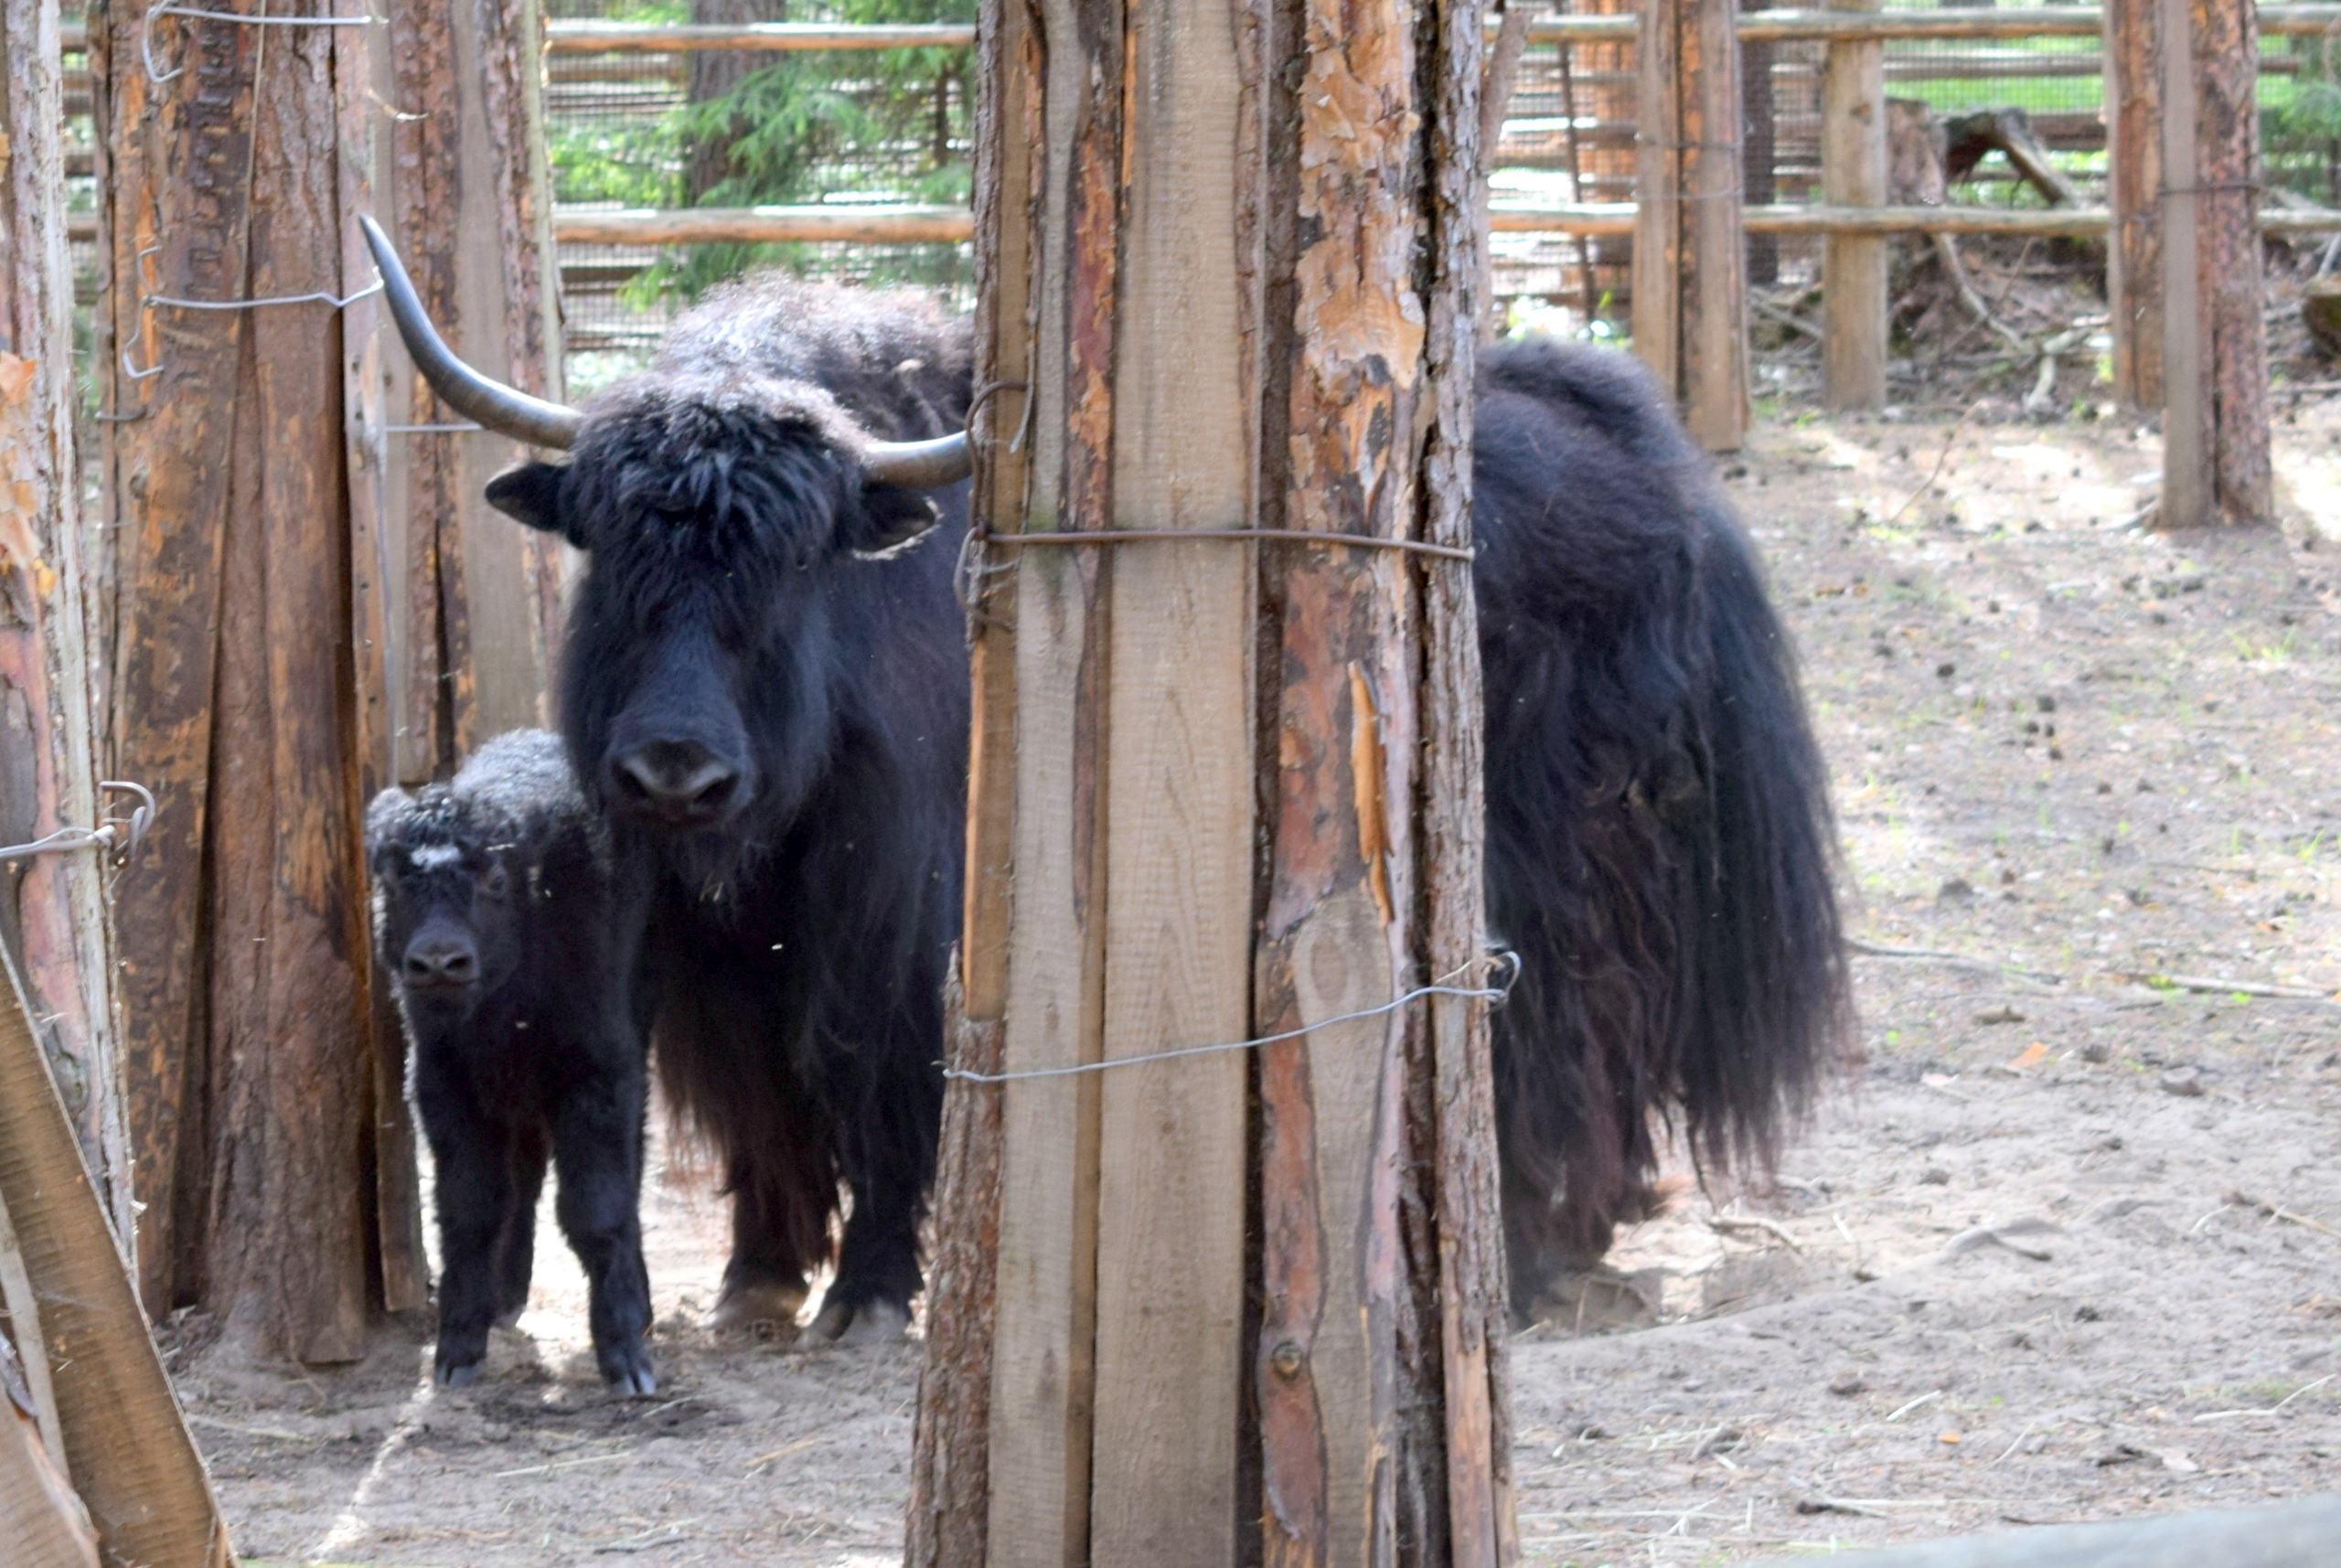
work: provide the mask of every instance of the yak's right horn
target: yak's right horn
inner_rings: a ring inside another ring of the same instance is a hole
[[[973,468],[967,433],[962,431],[947,436],[915,442],[871,441],[862,453],[864,472],[872,480],[914,488],[941,488],[967,477]]]
[[[474,421],[486,429],[537,446],[566,450],[575,443],[582,417],[577,410],[536,397],[486,378],[460,359],[444,343],[426,313],[401,262],[386,234],[369,216],[358,219],[382,279],[390,312],[412,358],[430,386],[450,409]]]

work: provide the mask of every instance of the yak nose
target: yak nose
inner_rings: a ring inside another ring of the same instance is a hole
[[[653,741],[615,759],[612,772],[620,795],[661,818],[679,823],[706,822],[719,817],[732,803],[740,781],[740,771],[697,741]]]
[[[478,962],[476,947],[468,939],[444,934],[418,936],[408,947],[403,957],[403,976],[408,984],[427,987],[459,987],[473,984],[478,977]]]

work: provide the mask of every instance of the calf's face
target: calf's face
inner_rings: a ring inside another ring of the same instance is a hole
[[[605,808],[688,852],[700,873],[721,879],[762,821],[788,816],[818,780],[834,745],[842,656],[832,614],[843,573],[868,571],[867,559],[910,542],[934,525],[935,509],[919,491],[864,482],[851,425],[818,389],[741,379],[648,378],[594,409],[567,464],[528,464],[499,477],[487,491],[490,502],[526,524],[561,533],[591,558],[563,654],[562,728],[580,777]]]
[[[379,845],[371,856],[378,949],[409,1013],[419,1021],[459,1022],[472,1015],[480,998],[508,982],[518,965],[521,943],[518,880],[507,850],[440,840],[417,843],[395,840]]]

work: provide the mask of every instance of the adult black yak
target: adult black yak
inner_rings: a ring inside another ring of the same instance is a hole
[[[489,498],[526,524],[560,531],[592,557],[564,656],[563,725],[575,762],[628,841],[655,860],[661,1072],[723,1155],[736,1206],[724,1317],[775,1317],[801,1299],[806,1272],[824,1259],[839,1178],[854,1196],[821,1332],[837,1333],[873,1303],[897,1322],[918,1282],[914,1233],[939,1123],[940,980],[958,912],[967,697],[963,619],[950,580],[966,520],[964,422],[970,398],[968,331],[908,299],[764,280],[739,286],[678,322],[656,367],[577,413],[484,381],[446,353],[375,234],[401,329],[445,400],[492,428],[572,451],[566,465],[528,464],[497,480]],[[1645,1209],[1656,1159],[1652,1118],[1680,1112],[1703,1158],[1760,1161],[1826,1061],[1844,1008],[1823,774],[1750,550],[1689,445],[1637,368],[1617,356],[1544,345],[1494,351],[1483,368],[1476,523],[1487,690],[1490,923],[1523,967],[1496,1029],[1506,1210],[1516,1305],[1526,1307],[1556,1269],[1598,1259],[1617,1221]]]

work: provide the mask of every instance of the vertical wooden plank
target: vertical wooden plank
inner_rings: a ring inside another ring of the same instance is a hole
[[[141,1295],[158,1318],[199,1290],[206,1207],[205,967],[211,940],[200,918],[208,815],[222,545],[230,507],[228,450],[237,432],[246,312],[184,312],[168,320],[142,304],[148,293],[214,300],[247,297],[253,69],[262,28],[156,23],[157,46],[184,62],[184,75],[159,89],[149,85],[141,59],[144,3],[108,6],[104,69],[109,116],[112,355],[102,371],[114,382],[109,403],[126,422],[109,424],[108,502],[115,553],[111,748],[163,805],[135,875],[115,889],[132,1146],[136,1150]]]
[[[1825,405],[1837,410],[1875,410],[1887,401],[1887,240],[1883,235],[1831,235],[1824,240],[1823,264],[1823,395]],[[1882,42],[1832,42],[1827,48],[1823,84],[1822,165],[1824,202],[1838,207],[1872,207],[1887,200],[1887,119]],[[1832,10],[1876,11],[1880,0],[1832,0]]]
[[[1043,1383],[1028,1361],[997,1389],[1003,1263],[1003,1089],[955,1079],[946,1083],[920,1402],[914,1440],[905,1560],[910,1568],[982,1568],[993,1551],[989,1519],[1003,1483],[1016,1489],[999,1555],[1028,1552],[1056,1568],[1069,1561],[1063,1532],[1070,1497],[1086,1500],[1086,1476],[1043,1465],[1054,1496],[1032,1499],[1030,1476],[1010,1478],[992,1429],[994,1408],[1039,1397]],[[982,526],[1011,532],[1023,526],[1030,444],[1018,440],[1032,394],[1033,119],[1040,112],[1040,38],[1021,0],[987,0],[978,16],[978,74],[989,90],[978,97],[975,144],[978,383],[992,390],[970,421],[980,455],[973,504]],[[969,598],[973,694],[965,914],[955,989],[960,1003],[948,1044],[951,1064],[965,1072],[997,1073],[1004,1064],[1018,793],[1016,561],[978,557]],[[1065,1412],[1018,1409],[1016,1430],[1065,1432]],[[1029,1193],[1020,1213],[1019,1250],[1032,1247]]]
[[[208,981],[214,1130],[205,1296],[248,1354],[334,1363],[363,1355],[366,1326],[372,1000],[363,963],[367,937],[344,450],[339,316],[330,307],[310,304],[252,309],[240,398],[219,642],[222,667],[214,741],[215,774],[236,791],[211,830],[208,920],[216,942]],[[262,55],[253,94],[253,241],[247,274],[231,297],[262,298],[344,290],[340,263],[345,241],[332,171],[340,151],[332,29],[290,28]]]
[[[1671,394],[1679,396],[1682,372],[1681,317],[1683,201],[1679,85],[1680,26],[1684,0],[1649,0],[1641,10],[1636,54],[1636,214],[1632,267],[1631,332],[1633,350]]]
[[[2165,452],[2159,521],[2164,528],[2196,528],[2210,522],[2215,501],[2210,451],[2209,348],[2203,329],[2196,65],[2189,0],[2155,0],[2163,46],[2163,96],[2162,146],[2165,183],[2162,202],[2165,411]]]
[[[1113,1149],[1099,1182],[1096,1429],[1113,1437],[1094,1455],[1090,1559],[1098,1568],[1229,1562],[1235,1553],[1245,1229],[1246,1061],[1235,1051],[1103,1073],[1100,1147]],[[1106,765],[1105,1053],[1110,1059],[1243,1038],[1247,1034],[1253,788],[1251,727],[1252,567],[1243,549],[1208,542],[1144,544],[1117,561],[1109,592],[1110,751]],[[1230,10],[1198,0],[1149,0],[1131,9],[1127,46],[1127,184],[1114,394],[1112,515],[1118,525],[1149,529],[1240,527],[1247,513],[1236,208],[1240,77]]]
[[[1014,681],[1018,694],[1012,843],[1016,891],[1004,964],[1004,1064],[1009,1071],[1045,1071],[1096,1061],[1102,1055],[1106,925],[1104,780],[1108,688],[1107,593],[1115,564],[1099,549],[1021,553],[1014,560]],[[1064,1568],[1088,1557],[1098,1324],[1098,1135],[1102,1084],[1088,1075],[1011,1083],[999,1088],[1004,1143],[999,1324],[993,1375],[991,1549],[995,1563]],[[1027,243],[1032,267],[1032,446],[1023,529],[1098,530],[1112,523],[1117,299],[1127,67],[1124,9],[1107,0],[1052,0],[1039,7],[1033,54],[1010,63],[1036,96],[1025,117],[1043,162],[1027,172],[1042,215]]]
[[[2104,15],[2105,98],[2109,136],[2108,181],[2112,226],[2107,259],[2115,400],[2133,416],[2161,409],[2164,402],[2164,351],[2162,251],[2162,38],[2158,0],[2106,0]]]
[[[1422,1558],[1459,1568],[1509,1568],[1519,1559],[1506,1383],[1506,1309],[1490,1040],[1485,1003],[1459,997],[1430,997],[1410,1030],[1406,1118],[1412,1168],[1430,1189],[1417,1208],[1437,1215],[1435,1295],[1418,1275],[1414,1290],[1421,1317],[1436,1319],[1446,1479],[1446,1530],[1420,1535],[1448,1544],[1443,1560],[1433,1546]],[[1474,590],[1470,571],[1431,566],[1424,571],[1420,852],[1422,857],[1423,960],[1429,977],[1485,976],[1482,869],[1483,716]],[[1442,5],[1432,114],[1434,264],[1426,357],[1432,380],[1423,453],[1420,538],[1454,548],[1472,542],[1472,445],[1477,396],[1470,282],[1480,275],[1477,229],[1462,221],[1462,200],[1485,151],[1463,143],[1481,122],[1470,99],[1480,40],[1472,5]]]
[[[1681,5],[1679,104],[1682,188],[1680,301],[1681,393],[1685,427],[1693,438],[1712,453],[1737,450],[1744,440],[1749,418],[1745,241],[1741,220],[1739,72],[1735,9],[1730,0],[1677,0]]]
[[[456,318],[465,325],[462,347],[468,361],[486,375],[538,395],[558,397],[555,258],[542,150],[538,0],[452,0],[458,129]],[[488,481],[528,453],[508,439],[479,432],[460,438],[455,510],[463,624],[470,667],[450,672],[459,698],[454,731],[459,756],[504,731],[550,720],[550,656],[559,639],[544,624],[548,598],[557,603],[561,556],[549,538],[522,528],[486,505],[482,495]]]
[[[391,590],[395,580],[389,525],[392,464],[403,443],[387,430],[389,393],[382,350],[392,331],[376,295],[357,301],[342,313],[343,442],[348,500],[349,604],[358,795],[364,802],[397,780],[393,697],[399,674]],[[369,1157],[373,1174],[373,1211],[384,1306],[394,1312],[427,1307],[430,1282],[413,1126],[404,1093],[404,1034],[383,977],[374,973],[369,944],[356,955],[372,1000],[369,1028]],[[336,28],[334,69],[339,148],[337,198],[343,214],[374,213],[376,190],[390,188],[390,122],[380,106],[396,99],[387,27]],[[344,278],[365,279],[372,267],[355,223],[342,225],[341,267]]]
[[[71,274],[66,234],[59,20],[56,0],[0,0],[0,837],[21,844],[64,826],[90,826],[100,814],[87,609],[86,533],[81,525],[82,460],[75,434]],[[0,938],[34,1005],[34,1017],[126,1257],[135,1237],[132,1171],[102,858],[83,851],[18,861],[0,901]]]
[[[7,1206],[40,1311],[53,1373],[59,1416],[75,1486],[98,1527],[106,1568],[217,1568],[234,1561],[202,1461],[187,1433],[135,1296],[14,983],[0,976],[0,1200]]]
[[[2266,336],[2263,250],[2257,219],[2261,179],[2257,0],[2195,0],[2191,5],[2199,101],[2197,117],[2200,299],[2209,371],[2207,449],[2215,521],[2233,524],[2267,523],[2274,519]]]

